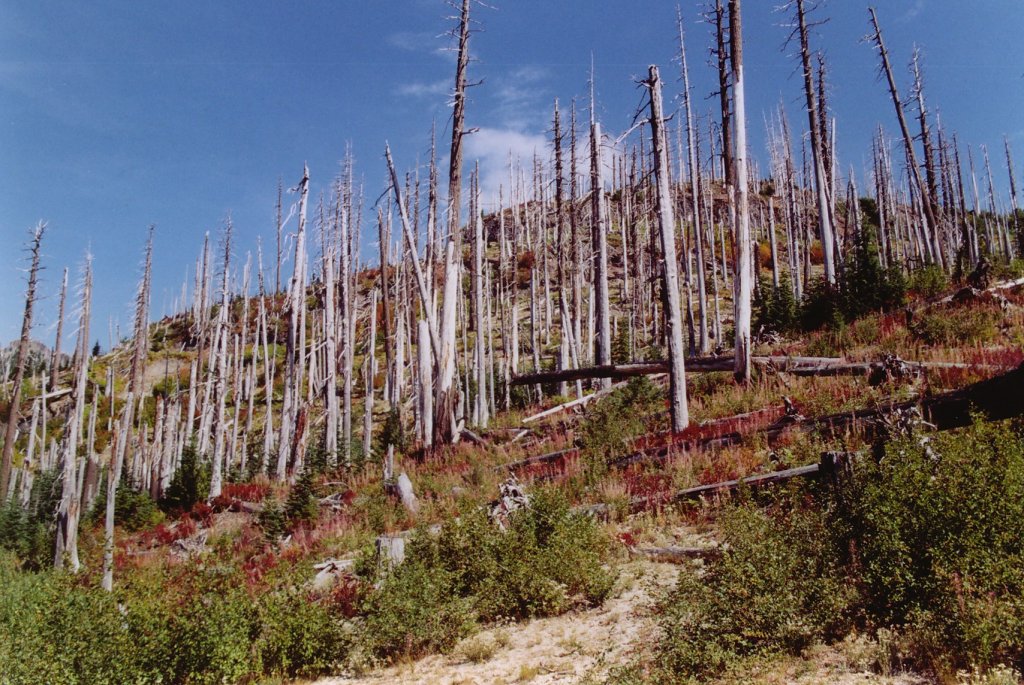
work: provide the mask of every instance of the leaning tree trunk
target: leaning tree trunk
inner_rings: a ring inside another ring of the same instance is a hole
[[[685,350],[683,339],[684,322],[682,318],[678,277],[678,264],[675,240],[675,221],[669,183],[669,170],[662,104],[661,84],[657,66],[651,65],[649,69],[649,78],[646,83],[650,93],[652,143],[656,184],[657,213],[662,252],[662,269],[668,346],[670,366],[670,402],[673,430],[677,432],[684,430],[689,425],[684,364]]]
[[[930,236],[938,235],[939,228],[937,218],[934,213],[932,202],[928,188],[922,177],[913,142],[906,120],[901,99],[895,81],[874,7],[868,7],[874,30],[872,38],[879,51],[890,92],[903,138],[905,151],[912,176],[920,198],[927,230]],[[941,267],[941,257],[937,255],[938,260]]]
[[[33,231],[28,248],[31,258],[22,327],[14,369],[12,395],[2,454],[0,461],[0,502],[4,501],[7,495],[12,468],[14,445],[20,413],[21,391],[31,335],[33,308],[35,303],[41,252],[41,241],[46,228],[46,222],[39,222]]]

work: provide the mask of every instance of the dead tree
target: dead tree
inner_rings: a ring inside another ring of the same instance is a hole
[[[455,410],[458,393],[455,384],[456,356],[456,331],[461,254],[460,225],[460,215],[463,137],[467,134],[465,127],[465,108],[469,54],[468,43],[470,33],[469,18],[470,0],[463,0],[460,15],[458,49],[452,121],[448,197],[448,234],[445,250],[445,284],[442,303],[442,318],[440,334],[439,374],[435,407],[435,443],[451,442],[457,439]]]
[[[479,173],[477,169],[475,179],[472,222],[474,239],[472,284],[475,320],[476,394],[475,412],[476,424],[483,428],[487,428],[489,417],[489,409],[487,389],[488,381],[486,353],[486,320],[484,286],[484,271],[486,245],[480,200]]]
[[[228,365],[227,363],[228,351],[230,296],[229,280],[230,274],[230,256],[232,225],[229,217],[225,225],[223,243],[221,298],[214,335],[213,358],[210,365],[212,375],[215,409],[213,425],[214,437],[214,449],[209,498],[213,499],[221,495],[225,456],[226,426],[226,405]]]
[[[85,407],[85,392],[88,381],[88,371],[90,355],[89,344],[89,328],[92,282],[91,260],[87,257],[84,274],[78,331],[74,388],[74,404],[69,409],[70,413],[63,440],[62,497],[57,514],[57,529],[54,562],[55,568],[63,568],[66,556],[72,572],[77,573],[80,567],[77,539],[81,504],[79,485],[78,448],[82,432],[82,423]]]
[[[50,372],[49,388],[51,391],[56,389],[58,384],[58,375],[61,362],[61,349],[68,278],[68,271],[65,267],[63,274],[61,291],[58,312],[58,320]]]
[[[881,57],[882,67],[886,77],[897,118],[902,133],[907,160],[920,201],[925,221],[925,227],[929,238],[930,254],[938,251],[933,247],[938,244],[939,224],[934,212],[931,195],[922,176],[912,138],[905,117],[903,107],[895,81],[874,7],[868,7],[874,32],[871,37]],[[941,253],[933,254],[933,259],[942,267]]]
[[[31,334],[33,310],[36,298],[41,254],[41,243],[46,227],[46,222],[39,222],[32,231],[28,249],[30,260],[29,273],[22,327],[14,369],[10,409],[5,435],[2,457],[0,461],[0,502],[4,501],[7,496],[12,469],[14,446],[18,430],[18,424],[20,417],[20,409],[21,393]]]
[[[650,96],[650,119],[656,188],[657,217],[662,249],[662,275],[670,368],[670,402],[673,431],[683,431],[689,423],[684,362],[686,352],[683,340],[684,323],[682,318],[678,277],[678,262],[675,240],[675,221],[669,183],[669,169],[667,143],[665,133],[660,76],[656,65],[651,65],[646,83]]]
[[[745,96],[742,56],[742,33],[740,0],[731,0],[729,4],[733,99],[735,108],[736,148],[734,157],[736,168],[735,200],[737,216],[736,231],[736,261],[734,287],[735,333],[735,358],[734,375],[738,381],[746,382],[750,380],[751,324],[752,292],[753,272],[749,220]]]
[[[697,154],[696,133],[694,124],[690,97],[691,93],[686,55],[682,16],[677,7],[677,17],[680,47],[680,55],[683,85],[683,96],[686,125],[688,161],[693,230],[693,242],[696,264],[697,281],[699,354],[707,354],[710,350],[710,342],[707,312],[706,278],[703,249],[701,215],[698,195],[700,174]]]
[[[831,219],[831,202],[824,156],[825,146],[824,133],[821,129],[821,120],[819,116],[819,104],[815,94],[814,81],[809,44],[809,27],[805,0],[796,0],[797,24],[795,31],[799,38],[802,70],[811,143],[811,148],[819,217],[819,233],[824,257],[825,279],[833,285],[836,281],[836,263],[834,229]]]
[[[592,301],[594,301],[596,339],[595,352],[595,363],[599,365],[611,364],[611,335],[610,304],[608,278],[609,274],[607,233],[609,224],[604,196],[604,181],[601,148],[602,141],[601,124],[596,120],[592,83],[590,132],[591,152],[591,206],[592,240],[594,256]],[[604,388],[610,385],[610,381],[602,381],[600,385]]]
[[[308,167],[304,167],[303,176],[297,189],[300,193],[300,206],[292,278],[289,290],[287,306],[289,317],[289,324],[286,341],[286,352],[283,402],[277,460],[275,475],[277,479],[283,481],[287,475],[288,459],[293,450],[300,398],[303,347],[300,340],[300,331],[305,305],[305,231],[309,176]]]

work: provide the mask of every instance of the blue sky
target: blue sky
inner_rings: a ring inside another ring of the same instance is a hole
[[[272,248],[277,179],[293,186],[308,161],[314,198],[336,172],[349,142],[371,203],[385,185],[383,142],[388,139],[399,165],[408,169],[427,159],[431,124],[436,118],[444,150],[454,61],[445,36],[453,11],[440,0],[151,2],[0,0],[0,331],[0,342],[18,336],[25,279],[20,246],[40,218],[49,221],[35,338],[52,340],[61,268],[71,266],[73,278],[87,250],[95,256],[94,336],[107,348],[108,320],[127,330],[147,225],[156,223],[153,316],[166,312],[200,249],[204,232],[216,234],[230,213],[236,229],[235,259],[242,261],[262,234],[266,250]],[[635,82],[655,62],[669,82],[666,97],[679,93],[674,2],[493,0],[473,10],[482,30],[473,36],[471,78],[485,81],[470,93],[467,123],[481,129],[467,143],[467,163],[480,159],[489,190],[502,180],[509,147],[526,158],[545,143],[553,99],[585,101],[592,53],[596,70],[598,113],[608,133],[626,130],[642,97]],[[902,91],[909,94],[908,60],[915,42],[922,47],[928,100],[964,143],[989,145],[997,179],[1005,187],[1002,135],[1010,135],[1020,170],[1024,155],[1024,13],[1019,0],[878,0],[878,9]],[[872,47],[859,41],[868,31],[866,4],[850,0],[830,0],[820,13],[831,18],[814,41],[827,52],[842,167],[863,170],[872,130],[880,122],[894,135],[897,127]],[[764,156],[764,118],[781,100],[795,129],[800,126],[801,81],[792,56],[782,52],[788,18],[772,11],[775,1],[747,0],[744,15],[748,110],[752,153]],[[713,73],[707,65],[708,25],[697,23],[699,3],[682,2],[698,113],[712,112]]]

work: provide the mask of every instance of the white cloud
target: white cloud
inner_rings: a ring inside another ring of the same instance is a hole
[[[910,21],[918,17],[925,9],[926,0],[914,0],[913,4],[908,9],[901,18],[904,21]]]
[[[466,138],[465,167],[467,173],[475,162],[479,162],[480,168],[482,201],[486,208],[492,208],[497,202],[499,187],[504,187],[505,200],[508,201],[509,171],[510,154],[514,163],[520,163],[527,168],[531,166],[534,153],[540,155],[545,161],[549,154],[548,149],[549,142],[543,135],[523,132],[515,129],[483,127]]]
[[[403,31],[393,33],[387,36],[386,40],[389,45],[404,50],[412,52],[417,52],[432,51],[438,47],[439,37],[428,32],[421,32]]]
[[[484,83],[494,104],[494,117],[502,126],[512,129],[527,130],[542,121],[547,121],[551,115],[551,104],[547,99],[547,94],[542,84],[549,76],[549,72],[544,68],[532,66],[523,66],[512,71],[495,77],[492,82]]]
[[[451,89],[450,79],[442,79],[434,82],[417,82],[399,85],[395,91],[398,96],[421,97],[440,97],[448,95]]]

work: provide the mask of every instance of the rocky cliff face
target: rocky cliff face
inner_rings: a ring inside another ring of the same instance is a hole
[[[49,362],[52,351],[48,346],[41,342],[33,340],[29,342],[29,348],[27,360],[27,370],[37,370]],[[14,340],[0,349],[0,377],[6,379],[13,371],[14,364],[16,360],[18,351],[18,341]],[[61,365],[67,364],[70,359],[68,355],[61,353]]]

